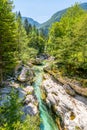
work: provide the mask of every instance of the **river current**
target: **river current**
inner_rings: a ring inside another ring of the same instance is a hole
[[[35,66],[34,69],[36,77],[35,80],[34,85],[35,93],[39,103],[39,107],[41,122],[40,129],[43,130],[58,130],[58,126],[56,125],[55,120],[54,120],[46,107],[41,98],[41,91],[40,87],[43,79],[43,72],[44,74],[43,70],[43,66]]]

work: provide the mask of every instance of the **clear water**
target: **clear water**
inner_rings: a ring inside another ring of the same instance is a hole
[[[43,130],[58,130],[58,128],[55,122],[49,113],[46,107],[43,103],[41,99],[41,95],[40,88],[42,82],[43,76],[43,67],[41,66],[39,67],[35,67],[34,69],[36,73],[36,77],[34,85],[36,97],[37,97],[39,104],[40,117],[42,122],[40,126],[40,129]]]

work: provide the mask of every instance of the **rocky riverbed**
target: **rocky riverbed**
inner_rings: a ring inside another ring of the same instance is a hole
[[[71,94],[72,92],[72,96],[68,94],[66,91],[65,86],[59,84],[52,76],[45,74],[43,83],[42,84],[42,88],[45,90],[46,98],[45,100],[48,107],[53,109],[54,113],[59,116],[61,116],[63,123],[63,125],[61,127],[62,129],[67,130],[87,130],[87,98],[76,94],[74,95],[74,92],[71,88],[70,91]],[[73,94],[74,96],[73,98]]]
[[[4,82],[3,83],[4,87],[2,88],[0,88],[0,107],[4,105],[7,102],[9,102],[9,99],[11,91],[14,89],[14,93],[17,94],[18,92],[18,98],[23,105],[22,108],[23,113],[24,111],[24,115],[35,115],[39,112],[38,109],[38,103],[37,99],[35,95],[33,86],[31,86],[32,80],[33,82],[34,75],[33,71],[29,66],[23,65],[21,65],[17,67],[15,71],[15,76],[13,77],[9,77],[9,79],[8,79]]]
[[[52,111],[54,115],[56,121],[59,126],[60,130],[87,130],[87,98],[79,95],[69,86],[66,84],[61,84],[51,75],[47,73],[45,73],[44,76],[44,78],[41,79],[42,84],[41,86],[43,94],[42,92],[42,98],[46,103],[46,104]],[[40,100],[38,100],[39,99],[40,89],[40,84],[38,87],[39,81],[39,79],[42,77],[37,75],[37,79],[38,79],[35,85],[33,86],[32,87],[32,82],[34,82],[34,76],[35,78],[34,72],[31,66],[29,65],[20,65],[22,66],[18,66],[15,71],[15,76],[8,79],[3,83],[4,87],[2,88],[0,88],[0,107],[4,105],[8,100],[10,96],[10,94],[13,88],[14,88],[15,92],[15,94],[18,93],[18,97],[21,102],[23,103],[22,110],[24,112],[24,116],[28,115],[34,115],[38,114],[40,109],[41,109],[41,112],[43,111],[43,116],[44,118],[42,119],[45,119],[45,115],[46,116],[47,120],[49,116],[48,112],[47,112],[40,107],[40,105],[43,106],[41,102],[41,98]],[[37,87],[37,90],[39,90],[39,91],[36,91],[38,96],[35,95],[35,88],[33,87]],[[41,70],[35,72],[43,73],[42,72],[43,70],[40,66]],[[59,123],[59,121],[57,119],[61,119],[60,121],[62,123]],[[47,123],[45,120],[43,121],[46,123]],[[37,96],[39,98],[37,99]],[[57,130],[57,128],[54,129]],[[47,126],[46,124],[45,126]],[[42,80],[43,79],[43,82]],[[46,130],[46,127],[45,128]]]

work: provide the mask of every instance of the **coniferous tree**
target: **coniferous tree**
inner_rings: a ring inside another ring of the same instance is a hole
[[[28,35],[30,30],[29,29],[30,26],[29,25],[27,17],[24,21],[24,27],[26,31],[27,35]]]
[[[14,68],[16,61],[16,56],[15,58],[16,51],[16,47],[17,45],[15,41],[17,40],[15,40],[16,36],[16,31],[15,16],[13,12],[12,11],[12,7],[13,9],[12,4],[13,4],[11,0],[7,1],[9,0],[0,0],[0,82],[4,81],[3,80],[3,75],[4,75]]]
[[[28,49],[27,51],[28,47],[28,38],[24,27],[22,23],[21,15],[20,11],[17,16],[17,48],[19,60],[23,61],[25,57],[25,59],[26,59],[25,55],[27,55]],[[27,57],[28,59],[28,56]]]

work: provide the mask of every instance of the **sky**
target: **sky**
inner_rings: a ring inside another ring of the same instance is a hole
[[[81,3],[87,2],[87,0],[14,0],[15,10],[14,8],[15,13],[16,11],[20,11],[22,15],[23,16],[32,18],[40,23],[42,23],[46,21],[55,13],[56,13],[56,12],[71,6],[75,4],[74,3],[78,2]]]

